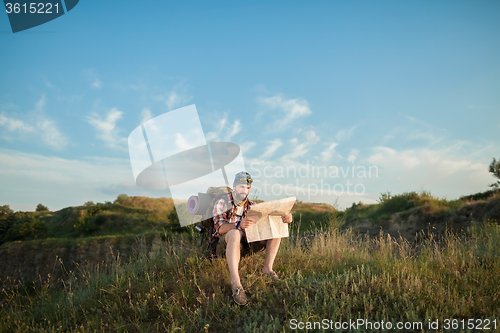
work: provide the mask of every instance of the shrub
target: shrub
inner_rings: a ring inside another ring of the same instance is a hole
[[[494,157],[488,169],[488,171],[496,178],[497,178],[496,182],[493,183],[489,185],[489,186],[493,188],[497,188],[500,187],[500,160],[497,161]]]
[[[77,222],[72,226],[76,229],[82,234],[86,236],[90,235],[98,229],[96,222],[96,218],[99,214],[101,212],[105,210],[107,204],[98,203],[97,205],[90,205],[88,201],[86,204],[87,209],[82,211],[81,215],[77,218]],[[102,220],[98,219],[98,222],[102,222]]]
[[[45,206],[40,203],[41,204],[38,204],[36,208],[36,212],[45,212],[50,210]]]
[[[382,214],[390,214],[398,212],[402,212],[412,208],[415,206],[415,201],[420,197],[416,192],[412,191],[413,192],[406,192],[402,194],[393,196],[389,192],[385,193],[382,193],[379,199],[380,204],[379,213]]]
[[[12,209],[11,210],[9,205],[2,205],[4,206],[0,206],[0,219],[7,219],[10,215],[14,213]]]
[[[128,198],[129,198],[127,194],[120,194],[115,201],[115,203],[125,204],[127,202]]]
[[[86,236],[97,230],[97,228],[93,220],[93,215],[91,211],[87,210],[83,214],[79,216],[76,223],[74,224],[74,228],[76,229],[84,235]]]
[[[45,221],[40,220],[36,218],[32,217],[29,221],[22,223],[19,228],[19,234],[24,238],[28,238],[26,237],[32,238],[32,239],[41,237],[46,230],[46,228]]]

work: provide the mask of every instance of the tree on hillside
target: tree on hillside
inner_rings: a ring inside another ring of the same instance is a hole
[[[2,205],[4,206],[0,206],[0,219],[5,219],[9,216],[14,213],[12,209],[11,210],[9,205]]]
[[[115,201],[115,203],[125,204],[128,199],[128,195],[126,194],[120,194]]]
[[[495,182],[489,185],[491,187],[496,188],[500,187],[500,159],[497,161],[494,157],[493,160],[489,166],[489,172],[493,174],[493,176],[497,178],[498,180]]]
[[[45,206],[40,203],[41,204],[38,204],[36,208],[36,212],[42,212],[49,211],[49,209]]]

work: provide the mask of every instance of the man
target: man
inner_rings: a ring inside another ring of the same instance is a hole
[[[273,263],[278,251],[281,239],[279,238],[260,241],[258,242],[248,243],[246,239],[245,229],[255,223],[254,219],[247,218],[247,212],[250,206],[255,204],[247,198],[251,188],[252,179],[249,173],[245,172],[239,172],[235,177],[233,184],[233,191],[228,194],[227,200],[220,199],[215,203],[213,213],[215,232],[213,236],[219,238],[217,246],[217,255],[220,256],[225,253],[231,278],[231,285],[233,293],[233,298],[238,305],[245,305],[247,302],[245,291],[241,284],[238,271],[238,267],[241,255],[245,255],[258,252],[266,248],[266,253],[265,262],[261,272],[269,277],[274,281],[280,280],[273,270]],[[284,223],[292,223],[292,214],[281,217]]]

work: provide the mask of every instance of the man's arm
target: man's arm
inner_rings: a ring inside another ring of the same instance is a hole
[[[224,199],[219,199],[214,206],[213,212],[214,218],[213,216],[214,224],[215,228],[218,234],[221,235],[226,233],[232,229],[236,229],[236,224],[232,223],[228,223],[225,203]],[[240,227],[241,229],[245,229],[256,222],[252,219],[246,217],[241,220]]]
[[[226,210],[227,210],[224,199],[219,199],[214,206],[213,213],[214,217],[213,217],[215,229],[219,235],[223,235],[232,229],[236,229],[236,224],[228,222],[227,214]],[[252,219],[243,218],[240,224],[240,228],[244,229],[254,222]]]
[[[236,225],[233,223],[223,223],[223,224],[219,226],[219,231],[218,231],[220,235],[224,234],[231,230],[236,228]]]
[[[223,223],[223,224],[219,226],[219,234],[221,235],[226,233],[232,229],[236,229],[236,225],[233,223]],[[246,229],[247,228],[251,225],[255,223],[254,219],[246,218],[247,217],[243,218],[240,224],[240,228],[242,229]]]
[[[213,210],[213,219],[215,230],[215,234],[221,235],[229,231],[228,226],[222,227],[226,224],[230,224],[231,223],[227,223],[227,218],[225,208],[225,202],[223,199],[219,199],[215,204]]]

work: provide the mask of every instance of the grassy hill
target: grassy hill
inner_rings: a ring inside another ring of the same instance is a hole
[[[8,207],[3,205],[4,211],[0,215],[0,244],[17,241],[27,241],[45,239],[77,239],[108,236],[128,236],[154,232],[159,235],[175,232],[190,233],[189,229],[180,227],[172,199],[166,198],[132,197],[121,195],[113,202],[99,203],[88,202],[81,206],[70,207],[54,212],[16,212],[8,211]],[[304,221],[304,225],[307,229],[315,222],[322,222],[330,216],[335,210],[332,206],[325,204],[297,203],[292,211],[297,219]],[[188,210],[180,212],[185,215]]]
[[[480,222],[486,219],[500,221],[500,192],[496,190],[489,191],[462,197],[456,200],[450,200],[435,198],[427,192],[418,193],[410,192],[394,195],[387,193],[381,195],[378,204],[366,205],[362,203],[354,204],[348,209],[341,213],[343,220],[342,229],[352,228],[355,232],[375,235],[381,232],[389,234],[394,237],[401,236],[411,241],[417,240],[430,230],[435,234],[443,236],[449,230],[460,231],[470,226],[472,221]]]
[[[13,212],[0,215],[0,227],[3,231],[0,244],[15,241],[25,241],[37,239],[61,238],[72,239],[110,235],[137,235],[155,230],[163,231],[177,228],[171,214],[174,208],[172,199],[166,198],[129,197],[121,194],[114,202],[98,203],[88,202],[81,206],[65,208],[56,212]]]
[[[427,193],[405,193],[398,195],[382,195],[379,205],[356,204],[344,211],[337,211],[329,205],[298,203],[294,209],[296,232],[283,241],[274,267],[283,279],[274,284],[258,273],[264,261],[264,254],[243,258],[240,267],[240,275],[250,300],[249,306],[239,307],[232,301],[227,264],[223,258],[211,260],[202,259],[196,251],[189,231],[172,238],[154,238],[155,232],[161,228],[172,233],[167,206],[169,200],[120,197],[94,214],[92,204],[31,216],[46,223],[45,235],[60,235],[60,239],[90,243],[90,249],[103,248],[102,240],[117,237],[134,238],[134,231],[143,233],[135,242],[135,249],[129,257],[113,256],[104,263],[64,270],[63,281],[53,281],[45,275],[33,283],[20,284],[12,279],[3,279],[4,288],[0,298],[0,332],[244,332],[287,332],[300,322],[311,325],[310,331],[329,331],[336,324],[358,319],[372,322],[408,325],[405,332],[430,331],[429,322],[439,321],[439,331],[445,330],[447,323],[452,331],[467,331],[467,325],[487,325],[493,331],[499,331],[500,299],[500,262],[499,193],[491,191],[450,201],[434,198]],[[418,243],[379,231],[399,225],[416,225],[428,221],[434,229],[420,230],[427,235],[419,239]],[[89,237],[69,228],[87,214],[97,227]],[[56,241],[52,238],[27,239],[23,241],[5,243],[0,250],[19,244],[27,245]],[[369,238],[360,225],[366,225],[365,229],[377,228],[378,233]],[[126,226],[119,236],[113,235],[116,226]],[[356,331],[371,331],[365,322]],[[443,233],[438,224],[446,225]]]

